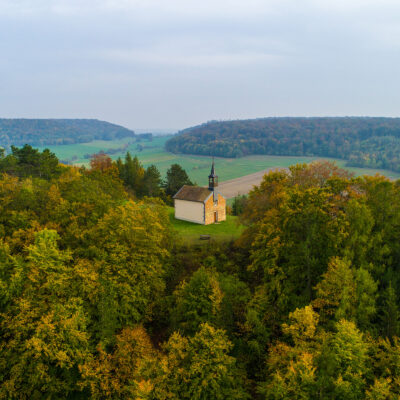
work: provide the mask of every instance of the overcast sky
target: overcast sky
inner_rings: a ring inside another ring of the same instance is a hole
[[[400,116],[400,1],[388,0],[119,0],[0,0],[0,117],[53,118],[96,118],[120,124],[133,129],[177,129],[215,119],[229,119],[271,116],[322,116],[345,115]]]

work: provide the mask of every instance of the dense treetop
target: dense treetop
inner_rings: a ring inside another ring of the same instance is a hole
[[[111,140],[134,136],[134,132],[121,126],[107,122],[94,119],[0,119],[0,145],[8,149],[11,145],[20,146],[26,144],[37,146],[69,144],[89,142],[93,140]]]
[[[380,176],[356,178],[329,162],[295,165],[286,170],[269,172],[245,199],[238,199],[235,207],[246,230],[236,242],[183,243],[171,227],[163,199],[169,184],[162,184],[156,168],[144,169],[138,160],[127,155],[125,159],[113,163],[104,153],[94,156],[89,169],[65,166],[54,169],[54,157],[25,146],[12,154],[20,168],[2,170],[0,177],[0,399],[41,399],[242,400],[326,400],[392,400],[400,398],[400,333],[399,316],[400,262],[400,184]],[[170,183],[183,176],[182,169],[172,165],[169,171]],[[34,162],[31,175],[25,161]],[[39,173],[43,170],[51,172],[44,176]]]
[[[354,166],[390,169],[394,171],[400,171],[400,118],[343,117],[319,118],[291,118],[266,118],[247,120],[221,121],[213,121],[181,131],[179,135],[172,138],[166,143],[166,149],[173,152],[228,157],[239,157],[256,154],[299,156],[315,156],[340,158],[348,160],[348,166]]]
[[[4,150],[5,149],[0,149],[0,172],[21,177],[37,177],[49,180],[50,179],[61,174],[62,168],[55,154],[46,149],[41,152],[38,150],[33,148],[29,145],[26,145],[20,148],[11,145],[11,153],[6,156]]]

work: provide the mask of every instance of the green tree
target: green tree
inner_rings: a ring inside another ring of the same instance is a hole
[[[295,292],[299,293],[299,301],[310,302],[313,297],[312,289],[325,269],[331,257],[335,255],[345,236],[344,214],[336,207],[335,202],[331,200],[331,194],[323,189],[315,188],[308,188],[300,191],[295,188],[291,194],[287,204],[282,211],[283,241],[285,245],[282,255],[286,262],[289,278],[292,282],[297,281]]]
[[[295,307],[307,304],[313,299],[314,295],[313,289],[326,269],[331,257],[336,256],[346,236],[346,226],[344,213],[338,205],[336,199],[328,189],[311,187],[303,188],[297,185],[292,188],[287,188],[284,195],[279,188],[279,201],[274,194],[276,207],[266,211],[263,218],[249,228],[248,235],[253,238],[251,242],[251,264],[248,268],[258,274],[254,277],[258,283],[261,277],[269,286],[274,285],[273,293],[279,303],[284,307],[286,312]]]
[[[197,331],[200,324],[207,322],[214,323],[219,316],[223,294],[221,291],[220,286],[215,273],[208,271],[203,267],[195,271],[188,283],[184,282],[174,293],[176,307],[172,310],[172,320],[174,325],[186,334],[193,334]]]
[[[102,266],[99,271],[99,279],[101,284],[98,317],[99,323],[98,330],[99,338],[106,342],[112,339],[112,335],[117,329],[142,322],[143,318],[151,315],[151,305],[163,291],[164,287],[163,275],[166,261],[169,256],[168,248],[170,244],[168,219],[164,207],[153,204],[149,205],[129,201],[125,205],[114,208],[104,215],[90,234],[88,243],[92,257],[100,262]]]
[[[376,313],[377,290],[378,286],[368,271],[360,267],[355,273],[356,288],[356,319],[357,325],[360,329],[365,330],[368,328],[372,329],[372,320]]]
[[[145,171],[143,167],[136,156],[132,158],[130,152],[126,152],[125,161],[122,165],[121,162],[117,162],[117,167],[120,173],[120,177],[123,181],[126,187],[130,189],[136,194],[140,194],[142,187],[143,183],[143,179]]]
[[[164,347],[166,355],[164,360],[160,364],[160,370],[158,378],[154,383],[153,398],[161,400],[168,399],[184,400],[182,399],[201,400],[244,399],[248,397],[243,387],[243,377],[236,365],[236,360],[228,354],[232,348],[232,344],[226,336],[223,330],[215,329],[206,323],[201,325],[199,330],[192,338],[186,338],[178,333],[174,333]]]
[[[230,337],[235,337],[239,336],[241,328],[245,322],[246,316],[246,307],[251,297],[251,293],[247,285],[236,277],[232,275],[224,274],[223,276],[221,273],[218,277],[219,286],[222,293],[222,298],[217,316],[218,325],[228,332]]]
[[[161,176],[159,171],[155,165],[150,165],[146,170],[144,174],[143,181],[143,187],[142,194],[146,196],[153,197],[160,197],[162,193],[162,181]]]
[[[362,334],[351,321],[341,320],[335,324],[337,332],[327,341],[322,352],[321,359],[321,379],[320,383],[321,389],[325,396],[334,399],[340,399],[359,400],[364,399],[364,392],[366,385],[366,381],[365,377],[369,375],[368,356],[368,345]]]
[[[376,312],[376,299],[377,285],[367,270],[360,268],[354,271],[351,268],[350,260],[335,258],[330,261],[327,272],[323,276],[321,281],[316,286],[317,295],[312,304],[320,311],[323,322],[334,321],[338,321],[342,319],[353,320],[364,330],[370,327]]]
[[[180,188],[184,185],[193,185],[186,172],[179,164],[173,164],[168,170],[166,176],[166,180],[164,184],[165,190],[167,195],[172,196],[176,194]]]
[[[372,231],[374,226],[374,220],[370,208],[365,203],[365,199],[353,198],[346,203],[345,208],[346,218],[348,222],[348,235],[345,242],[345,251],[344,251],[346,258],[350,260],[353,265],[359,267],[368,268],[370,253],[374,246],[374,240],[378,240]]]
[[[28,248],[27,261],[23,269],[16,270],[24,284],[19,286],[20,293],[14,296],[1,321],[2,342],[0,346],[1,372],[1,385],[0,393],[3,398],[29,398],[33,399],[46,397],[65,398],[70,394],[78,391],[76,373],[79,365],[84,361],[88,354],[89,336],[87,330],[87,320],[81,298],[71,295],[71,284],[74,274],[70,252],[60,251],[57,246],[58,235],[55,231],[44,230],[36,234],[35,244]],[[16,285],[14,273],[14,278],[10,285]]]
[[[392,395],[389,399],[399,398],[400,394],[400,345],[398,337],[393,337],[390,341],[387,337],[386,339],[380,337],[375,341],[371,341],[371,366],[373,369],[374,384],[371,383],[369,391],[374,394],[379,393],[379,389],[382,385],[385,390],[390,382],[390,391]]]
[[[335,321],[345,318],[350,319],[354,318],[355,312],[356,284],[354,274],[351,268],[350,261],[345,259],[333,258],[329,264],[328,269],[323,275],[321,280],[316,286],[316,298],[312,303],[320,312],[321,318],[323,322],[327,322],[333,316]]]
[[[236,216],[237,216],[241,215],[246,207],[247,196],[243,195],[241,196],[235,196],[232,206],[232,214]]]
[[[5,157],[1,157],[0,162],[0,171],[21,177],[26,177],[31,176],[49,180],[60,175],[62,168],[59,164],[58,159],[55,154],[46,149],[41,152],[29,145],[26,145],[20,148],[11,145],[11,154]]]
[[[384,298],[384,303],[382,309],[383,314],[382,319],[383,327],[385,336],[391,339],[399,334],[399,320],[400,316],[398,307],[397,302],[397,297],[395,291],[392,286],[391,281],[388,287],[383,294]]]

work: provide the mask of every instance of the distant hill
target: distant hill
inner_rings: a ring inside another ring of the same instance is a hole
[[[133,131],[118,125],[107,122],[94,119],[0,119],[0,145],[8,149],[11,145],[20,146],[25,144],[29,144],[33,146],[39,146],[69,144],[88,142],[95,140],[111,140],[136,136]]]
[[[265,118],[246,120],[224,121],[213,121],[183,130],[166,143],[166,150],[176,153],[206,155],[212,155],[224,157],[239,157],[259,154],[274,155],[331,157],[344,159],[348,161],[348,166],[352,166],[389,169],[400,172],[400,118],[360,117],[338,117],[294,118],[287,117],[283,118]]]

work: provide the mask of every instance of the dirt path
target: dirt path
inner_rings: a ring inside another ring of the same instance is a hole
[[[273,167],[244,176],[230,180],[225,181],[219,183],[219,190],[226,198],[230,198],[234,197],[238,195],[246,194],[252,189],[254,185],[258,185],[262,180],[263,176],[269,171],[279,169]]]

